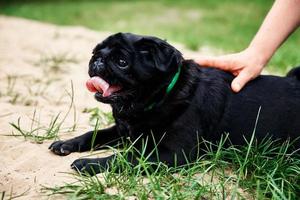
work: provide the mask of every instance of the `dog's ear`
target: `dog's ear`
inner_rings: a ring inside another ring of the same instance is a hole
[[[182,61],[183,60],[182,55],[178,50],[169,44],[167,42],[157,38],[153,37],[143,37],[134,44],[136,48],[142,56],[144,60],[144,62],[148,63],[153,66],[157,69],[162,72],[168,72],[178,68]]]

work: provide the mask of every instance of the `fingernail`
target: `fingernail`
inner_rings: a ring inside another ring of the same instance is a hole
[[[241,85],[238,83],[233,83],[232,87],[233,85],[233,89],[235,92],[239,92],[241,89]]]

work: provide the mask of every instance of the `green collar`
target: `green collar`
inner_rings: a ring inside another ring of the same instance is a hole
[[[181,71],[182,66],[181,64],[178,68],[178,70],[174,76],[173,77],[171,81],[166,89],[166,95],[164,97],[159,103],[163,102],[164,100],[172,90],[177,82]],[[148,106],[148,107],[144,109],[144,111],[148,111],[152,109],[154,106],[158,104],[157,102],[153,102],[153,103]]]

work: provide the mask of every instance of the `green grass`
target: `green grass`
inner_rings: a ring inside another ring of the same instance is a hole
[[[9,103],[10,102],[12,104],[16,104],[20,96],[20,94],[15,87],[17,82],[18,76],[12,75],[7,75],[6,78],[6,88],[2,91],[0,91],[0,97],[4,97],[6,96],[10,97]]]
[[[41,59],[33,64],[39,67],[42,67],[44,71],[44,74],[56,74],[65,72],[67,72],[62,69],[64,69],[66,65],[73,63],[78,63],[78,62],[75,57],[67,54],[69,53],[64,53],[60,54],[46,55],[41,55]]]
[[[100,175],[91,177],[83,173],[77,174],[69,174],[76,180],[72,183],[67,183],[61,186],[49,187],[44,186],[43,190],[49,195],[64,195],[69,199],[127,199],[131,198],[144,199],[259,199],[296,199],[300,194],[300,156],[297,151],[293,151],[293,141],[287,141],[283,143],[279,141],[272,141],[270,137],[266,136],[259,144],[255,138],[255,127],[250,141],[245,139],[247,145],[243,146],[225,145],[229,142],[228,134],[223,135],[218,144],[213,144],[207,141],[203,141],[204,147],[204,154],[198,158],[195,162],[179,167],[169,167],[162,163],[152,163],[147,160],[149,155],[144,152],[147,145],[147,138],[144,142],[144,147],[140,151],[133,146],[136,141],[129,143],[125,143],[125,148],[121,150],[112,148],[111,149],[118,154],[117,159],[113,160],[110,165],[110,169]],[[139,154],[138,164],[134,167],[126,160],[127,154],[133,152]],[[156,155],[159,153],[156,149],[150,153]],[[256,124],[259,121],[257,116]],[[153,164],[158,167],[153,168]]]
[[[207,146],[206,153],[193,163],[189,163],[185,168],[173,167],[168,167],[161,163],[158,170],[151,170],[151,163],[147,162],[147,158],[142,156],[137,166],[133,167],[125,160],[126,154],[135,149],[130,145],[119,153],[120,157],[112,163],[111,171],[107,171],[100,176],[88,177],[81,174],[72,174],[76,182],[45,189],[49,195],[60,194],[66,195],[70,199],[125,199],[136,197],[143,199],[222,199],[230,198],[249,199],[297,199],[300,194],[300,155],[291,151],[292,142],[281,143],[267,139],[258,144],[254,137],[244,147],[232,146],[228,147],[223,144],[228,140],[226,136],[216,145],[206,142]],[[153,1],[97,1],[93,0],[55,1],[7,1],[0,1],[0,14],[23,17],[63,25],[82,25],[95,30],[117,32],[131,32],[156,36],[184,44],[189,48],[194,50],[204,45],[230,52],[241,50],[246,47],[257,30],[273,1],[267,0],[240,1],[230,0],[219,1],[215,0],[189,1],[181,0],[173,1],[169,0]],[[53,139],[57,138],[65,118],[58,120],[59,114],[47,125],[40,125],[34,114],[32,118],[32,127],[28,130],[23,128],[20,121],[10,124],[17,130],[16,134],[39,143],[47,139]],[[271,69],[282,72],[300,63],[299,51],[300,37],[298,31],[283,45],[273,58],[270,64]],[[58,66],[74,62],[65,55],[54,55],[56,56],[42,58],[40,64],[46,64],[51,73],[59,70]],[[111,115],[103,112],[96,108],[84,110],[90,114],[90,123],[105,126],[110,125],[113,121]],[[0,95],[9,95],[13,97],[11,101],[16,102],[18,98],[15,87],[16,78],[8,76],[6,92]],[[123,170],[120,172],[115,166],[122,166]],[[3,191],[2,198],[6,195]],[[143,151],[139,153],[143,155]]]
[[[112,112],[103,112],[100,108],[97,107],[93,108],[85,108],[83,111],[83,113],[90,113],[89,122],[91,126],[96,126],[96,125],[99,121],[99,128],[105,128],[113,124],[114,123],[114,119],[112,115]]]
[[[37,119],[36,112],[36,110],[34,110],[31,120],[30,130],[25,128],[21,125],[21,118],[18,118],[17,123],[11,122],[10,121],[10,125],[14,128],[15,132],[13,130],[11,135],[5,135],[8,136],[19,136],[24,137],[24,138],[37,143],[43,143],[43,141],[48,140],[55,140],[59,138],[59,133],[64,131],[68,132],[72,132],[76,130],[76,113],[74,103],[74,91],[73,84],[71,81],[71,93],[67,91],[67,93],[69,96],[71,101],[67,111],[62,117],[60,112],[54,116],[53,116],[48,125],[45,125],[41,124],[40,119]],[[66,119],[70,113],[73,108],[74,112],[74,121],[72,126],[70,127],[63,127],[63,125]]]
[[[233,146],[225,147],[225,142],[229,139],[225,136],[214,149],[211,143],[207,142],[207,152],[195,162],[189,164],[184,167],[167,167],[163,163],[159,163],[159,168],[155,170],[152,169],[152,163],[147,162],[147,157],[140,151],[141,157],[138,165],[133,167],[125,159],[127,153],[134,149],[132,145],[125,149],[111,165],[111,169],[98,176],[90,177],[83,174],[70,174],[76,181],[59,186],[53,187],[45,187],[44,190],[48,195],[63,194],[69,199],[127,199],[130,197],[137,197],[137,199],[249,199],[296,199],[300,194],[300,156],[295,152],[287,152],[291,149],[292,143],[288,142],[281,145],[268,139],[258,144],[255,140],[248,141],[248,145],[241,147]]]
[[[62,25],[82,25],[94,29],[102,31],[120,32],[132,32],[142,34],[153,35],[173,41],[183,43],[194,50],[203,45],[207,45],[217,48],[222,49],[226,52],[231,52],[240,50],[246,47],[256,32],[273,1],[267,0],[263,1],[259,0],[250,1],[242,0],[238,1],[232,0],[227,0],[221,1],[215,0],[189,1],[181,0],[173,1],[169,0],[151,1],[120,1],[116,0],[112,1],[79,0],[71,1],[64,0],[60,1],[56,0],[52,1],[30,1],[3,1],[1,7],[0,14],[11,15],[49,22]],[[300,63],[300,58],[298,54],[298,47],[300,43],[299,30],[284,44],[274,57],[270,63],[271,69],[283,72]]]
[[[5,199],[10,200],[20,198],[24,196],[29,190],[29,189],[20,194],[16,195],[13,195],[13,190],[11,189],[9,193],[5,192],[6,191],[1,191],[0,200],[7,200]]]

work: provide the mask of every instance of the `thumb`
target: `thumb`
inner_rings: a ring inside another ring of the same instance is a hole
[[[242,70],[236,78],[232,81],[231,86],[232,90],[235,92],[239,92],[246,84],[247,83],[252,79],[252,76],[250,72],[246,70]]]

